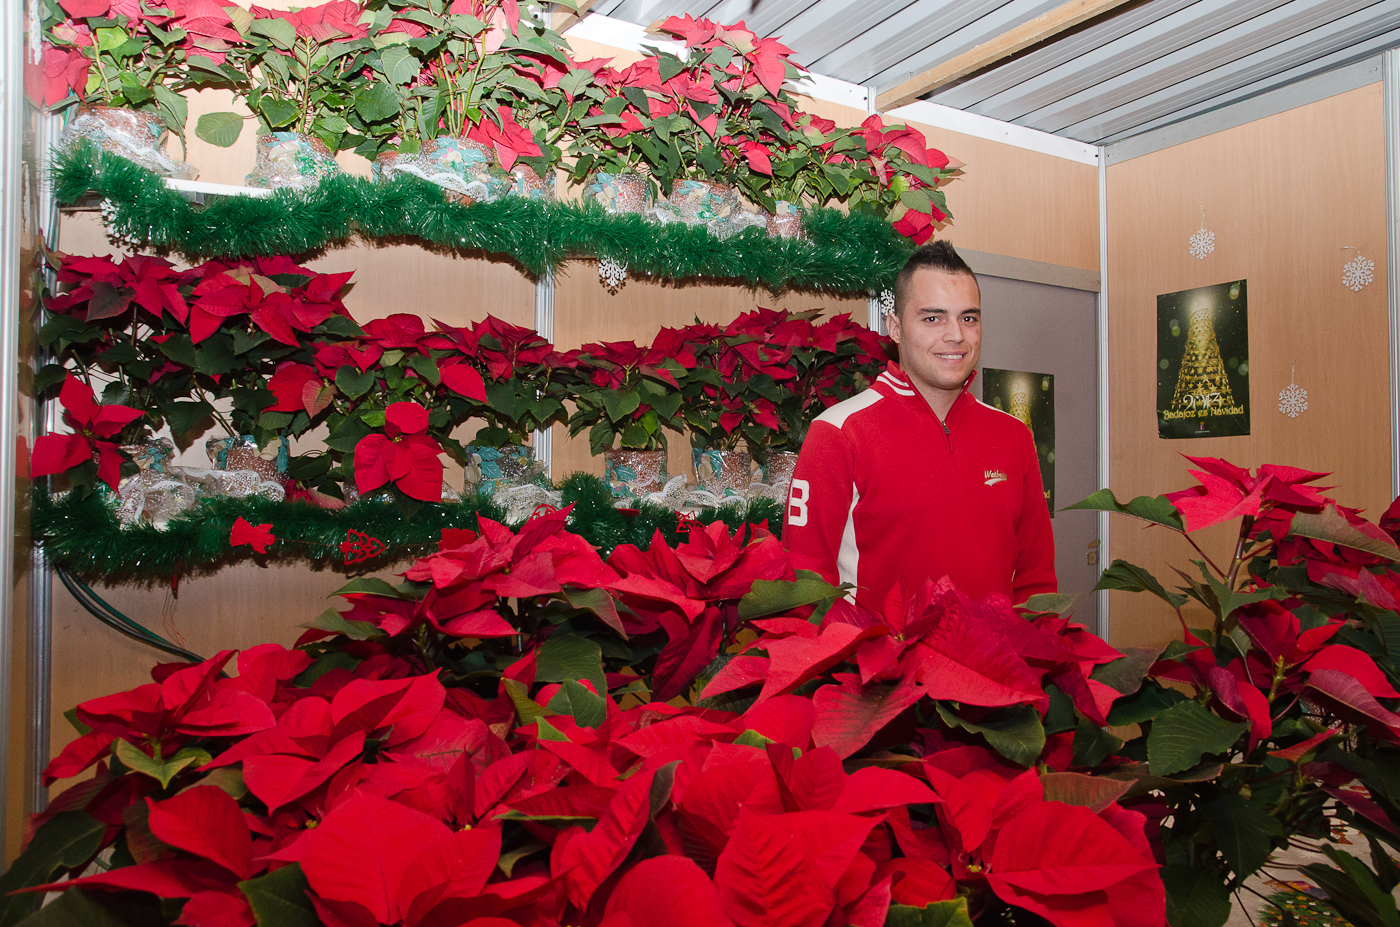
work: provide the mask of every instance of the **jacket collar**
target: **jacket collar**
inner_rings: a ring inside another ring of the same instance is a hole
[[[892,397],[916,402],[937,417],[928,404],[896,362],[890,361],[885,370],[876,379],[875,384],[877,389]],[[970,400],[970,388],[977,374],[975,369],[969,376],[951,409],[955,409]]]

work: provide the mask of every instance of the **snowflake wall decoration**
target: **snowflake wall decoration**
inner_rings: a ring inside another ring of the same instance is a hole
[[[1306,390],[1291,382],[1295,379],[1293,365],[1290,366],[1290,385],[1279,393],[1279,412],[1295,419],[1308,408],[1308,395]]]
[[[1357,256],[1351,261],[1344,265],[1342,284],[1356,293],[1374,281],[1375,262],[1364,257],[1357,249],[1346,245],[1342,250],[1357,250]]]
[[[878,297],[882,313],[887,316],[893,313],[895,300],[893,290],[886,289],[881,291]]]
[[[604,256],[599,259],[599,273],[601,281],[612,291],[617,291],[626,281],[628,268],[626,263],[611,257]]]
[[[1202,206],[1201,215],[1202,227],[1189,238],[1189,254],[1198,259],[1203,260],[1214,251],[1215,234],[1204,227],[1204,211]]]

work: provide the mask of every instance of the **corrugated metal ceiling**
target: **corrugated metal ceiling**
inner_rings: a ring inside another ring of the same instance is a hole
[[[1400,0],[1141,0],[1127,4],[929,94],[926,100],[1093,144],[1111,143],[1362,59],[1400,44]],[[598,0],[591,11],[644,25],[671,15],[689,14],[727,22],[744,20],[756,33],[779,36],[812,71],[883,91],[1063,5],[1062,0]]]

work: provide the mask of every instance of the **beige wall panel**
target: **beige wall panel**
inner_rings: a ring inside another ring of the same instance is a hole
[[[1377,518],[1390,501],[1390,451],[1384,154],[1381,85],[1376,84],[1108,168],[1109,240],[1110,484],[1120,499],[1193,486],[1183,455],[1221,457],[1248,468],[1271,462],[1331,472],[1336,498]],[[1158,438],[1156,422],[1156,295],[1247,278],[1249,301],[1251,435],[1176,441]],[[1142,530],[1128,519],[1116,519],[1111,531],[1111,556],[1144,565],[1171,587],[1171,565],[1186,567],[1195,555],[1184,542],[1160,529]],[[1117,645],[1161,643],[1178,633],[1175,615],[1140,595],[1112,594],[1110,640]],[[1357,252],[1339,250],[1349,244],[1377,262],[1376,280],[1358,293],[1341,286],[1343,267]],[[1309,409],[1294,420],[1277,412],[1278,393],[1289,384],[1294,363],[1297,383],[1308,391]],[[1198,543],[1214,558],[1228,558],[1235,525],[1204,532]],[[1200,226],[1203,205],[1205,227],[1215,233],[1215,251],[1202,261],[1188,255],[1188,239]]]
[[[927,137],[929,145],[966,164],[962,175],[944,188],[954,223],[937,234],[959,247],[1087,270],[1099,270],[1099,249],[1097,171],[1095,167],[909,121]]]
[[[612,59],[612,67],[620,70],[639,60],[643,57],[642,53],[623,49],[590,40],[569,36],[565,39],[571,49],[575,60],[583,61],[600,58]]]
[[[679,327],[696,320],[724,324],[756,306],[801,311],[821,308],[826,314],[849,313],[860,323],[867,321],[868,301],[863,298],[847,298],[805,291],[789,291],[777,296],[765,290],[700,282],[666,283],[630,278],[617,293],[610,293],[600,280],[594,262],[570,262],[558,271],[555,301],[555,345],[566,351],[587,343],[603,341],[651,342],[661,327]],[[570,440],[565,429],[555,428],[553,471],[557,479],[577,470],[602,475],[602,461],[590,456],[586,433]],[[691,473],[688,436],[668,432],[670,474]]]
[[[132,253],[131,249],[113,244],[107,238],[100,213],[93,211],[78,212],[61,212],[59,220],[59,250],[69,254],[85,256],[124,255]]]
[[[305,263],[309,267],[326,274],[354,270],[353,287],[343,300],[355,319],[362,322],[396,313],[409,313],[459,326],[493,315],[513,324],[534,328],[534,279],[512,262],[481,257],[464,257],[430,251],[415,244],[377,244],[358,241],[352,246],[332,250]]]

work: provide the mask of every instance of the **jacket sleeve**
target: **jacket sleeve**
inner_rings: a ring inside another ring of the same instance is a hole
[[[851,503],[853,488],[853,459],[848,440],[841,430],[826,422],[818,421],[812,424],[802,446],[793,476],[784,520],[783,541],[791,556],[795,568],[815,571],[834,584],[839,583],[838,555]]]
[[[1028,463],[1023,469],[1024,479],[1022,507],[1017,527],[1017,555],[1012,597],[1014,604],[1021,604],[1033,595],[1056,592],[1055,553],[1051,521],[1033,440],[1028,435],[1027,446]]]

